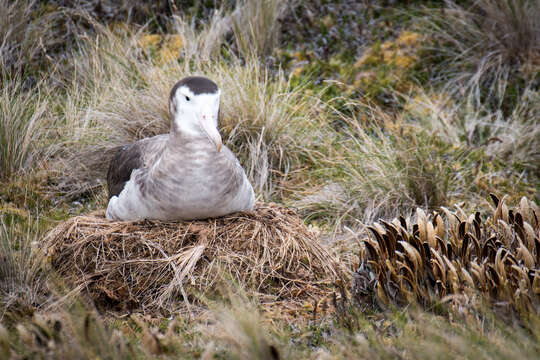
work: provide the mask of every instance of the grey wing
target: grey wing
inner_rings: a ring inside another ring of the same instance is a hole
[[[228,195],[237,193],[244,185],[245,178],[245,171],[241,165],[238,159],[232,151],[225,146],[222,151],[224,151],[225,158],[227,158],[228,166],[230,169],[227,186],[224,189],[222,195]]]
[[[107,174],[107,182],[109,199],[114,196],[118,196],[122,191],[125,185],[130,179],[132,171],[147,166],[147,161],[150,161],[164,148],[168,135],[160,135],[146,139],[121,147],[110,162]]]

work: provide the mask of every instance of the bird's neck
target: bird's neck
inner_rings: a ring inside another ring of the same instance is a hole
[[[186,153],[192,151],[202,150],[207,151],[215,151],[215,146],[207,136],[203,133],[186,134],[186,133],[175,131],[174,130],[170,132],[169,137],[166,148],[168,152],[181,152]]]

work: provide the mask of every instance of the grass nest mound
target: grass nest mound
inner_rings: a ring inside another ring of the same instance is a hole
[[[278,205],[258,203],[252,212],[237,213],[221,218],[184,222],[141,221],[137,222],[120,222],[107,220],[101,212],[75,217],[60,224],[46,236],[45,243],[50,264],[70,284],[84,290],[99,307],[114,310],[158,310],[179,309],[202,296],[207,296],[218,279],[223,274],[252,292],[259,295],[262,302],[301,301],[314,296],[322,296],[330,291],[330,287],[340,276],[339,264],[326,249],[320,245],[316,237],[293,211]]]

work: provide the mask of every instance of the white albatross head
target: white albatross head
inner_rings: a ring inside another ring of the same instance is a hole
[[[191,76],[180,80],[171,90],[169,102],[169,108],[172,118],[172,131],[178,133],[189,136],[197,136],[204,135],[215,144],[217,152],[221,150],[222,144],[222,140],[217,128],[220,103],[220,91],[217,85],[211,80],[207,78],[198,76]]]

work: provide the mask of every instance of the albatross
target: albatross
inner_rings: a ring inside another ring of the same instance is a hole
[[[235,212],[252,210],[254,203],[254,191],[244,171],[235,155],[224,145],[217,127],[221,93],[217,85],[210,79],[198,76],[191,76],[180,80],[171,91],[169,99],[169,109],[171,117],[170,133],[143,139],[132,144],[123,146],[113,158],[108,169],[107,179],[109,198],[106,217],[113,220],[132,221],[147,219],[153,219],[169,221],[202,219],[223,216]]]

